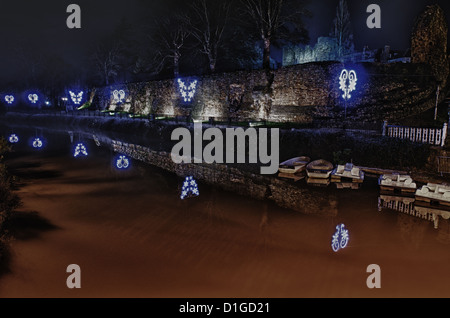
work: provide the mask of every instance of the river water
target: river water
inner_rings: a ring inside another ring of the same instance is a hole
[[[375,180],[368,178],[359,190],[335,190],[337,214],[328,217],[302,214],[279,207],[271,202],[259,201],[198,183],[200,196],[181,201],[180,192],[183,179],[161,169],[130,159],[128,169],[117,169],[117,155],[100,141],[81,133],[53,132],[37,129],[3,127],[0,132],[7,139],[13,132],[20,138],[7,162],[13,173],[21,179],[17,192],[24,203],[11,221],[12,233],[10,271],[0,276],[0,297],[149,297],[154,298],[193,297],[257,298],[344,297],[450,297],[450,279],[447,268],[450,264],[450,223],[441,216],[438,223],[412,215],[416,210],[413,200],[381,195]],[[350,237],[347,246],[335,252],[331,249],[331,240],[338,224],[344,224]],[[72,263],[81,267],[81,289],[70,289],[66,286],[67,268]],[[370,274],[366,270],[370,264],[379,264],[381,288],[369,289],[366,282]],[[82,142],[88,154],[74,157],[74,148]],[[38,137],[42,142],[42,148],[35,148],[31,145]],[[309,187],[302,179],[298,185]],[[448,211],[434,210],[445,216]],[[332,183],[324,192],[331,191]]]

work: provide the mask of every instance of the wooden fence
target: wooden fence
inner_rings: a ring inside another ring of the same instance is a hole
[[[386,136],[394,138],[406,139],[414,142],[425,143],[437,146],[443,147],[445,144],[445,140],[447,136],[447,131],[448,125],[446,122],[443,126],[443,128],[427,128],[409,127],[393,125],[389,125],[386,120],[383,125],[383,136]]]

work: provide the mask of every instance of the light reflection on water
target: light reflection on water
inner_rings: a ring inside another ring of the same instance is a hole
[[[79,183],[90,190],[84,195],[92,197],[96,204],[71,203],[64,215],[53,219],[51,214],[41,210],[52,222],[68,224],[75,218],[79,222],[86,222],[86,240],[92,226],[95,233],[95,244],[106,251],[113,247],[101,245],[102,239],[121,243],[112,250],[120,256],[132,251],[138,254],[112,268],[125,276],[129,282],[117,280],[130,288],[140,280],[147,278],[152,280],[152,286],[158,286],[159,293],[153,294],[147,290],[145,295],[166,297],[181,296],[285,297],[372,296],[365,285],[365,268],[370,264],[379,264],[383,271],[383,290],[387,296],[432,295],[450,296],[448,275],[443,276],[450,260],[449,254],[450,234],[449,211],[415,204],[415,199],[380,193],[375,179],[368,178],[359,189],[338,189],[327,184],[327,187],[308,185],[308,179],[298,181],[298,186],[308,188],[316,196],[325,196],[332,192],[336,211],[335,216],[317,217],[314,210],[305,215],[278,207],[274,203],[250,199],[203,184],[199,181],[200,196],[186,200],[180,200],[181,185],[185,179],[135,161],[128,170],[120,171],[114,169],[118,155],[108,148],[108,139],[98,134],[85,134],[76,132],[50,133],[43,131],[47,147],[36,155],[42,157],[43,166],[64,160],[64,182],[75,186]],[[346,248],[334,253],[330,243],[337,226],[342,222],[349,231],[350,239]],[[89,150],[89,156],[80,161],[73,157],[73,149],[80,142]],[[20,142],[12,146],[18,155],[26,157],[32,151],[27,144]],[[34,132],[26,129],[13,129],[21,141],[34,137]],[[160,274],[144,273],[137,261],[142,262]],[[56,234],[63,241],[68,232],[61,231]],[[10,134],[8,130],[1,133],[7,138]],[[98,268],[106,264],[96,260]],[[115,180],[117,185],[111,185],[109,180]],[[92,175],[94,167],[99,175]],[[304,201],[305,206],[313,206]]]

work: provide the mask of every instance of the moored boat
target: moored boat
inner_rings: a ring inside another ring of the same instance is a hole
[[[279,165],[279,172],[283,174],[293,174],[301,172],[305,170],[306,166],[310,161],[310,157],[301,156],[303,157],[296,157],[285,161],[280,164]]]
[[[306,168],[307,174],[309,178],[318,179],[327,179],[329,178],[334,167],[331,163],[325,160],[321,159],[312,162],[307,165]]]
[[[355,166],[351,163],[347,163],[346,165],[339,165],[332,171],[331,176],[331,181],[334,182],[342,182],[346,180],[353,182],[362,183],[364,180],[364,173],[360,168]]]
[[[450,186],[441,184],[428,183],[428,184],[423,186],[415,192],[416,200],[431,203],[436,203],[446,205],[450,205]]]
[[[409,175],[393,174],[384,174],[379,177],[378,182],[381,190],[386,191],[397,191],[405,193],[413,193],[417,190],[417,186],[413,179]]]

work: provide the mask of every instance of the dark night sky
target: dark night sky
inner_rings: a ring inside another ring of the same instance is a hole
[[[167,1],[163,0],[94,0],[69,0],[45,0],[33,1],[15,0],[13,1],[2,1],[0,12],[0,36],[2,43],[0,64],[1,74],[0,80],[4,81],[15,76],[17,61],[16,57],[18,47],[22,47],[34,54],[40,51],[47,54],[61,55],[72,64],[79,65],[84,62],[88,52],[103,37],[111,33],[123,18],[133,21],[149,14],[159,6],[164,6]],[[354,32],[356,49],[360,50],[365,44],[372,48],[378,48],[388,44],[394,49],[403,50],[409,48],[409,39],[414,19],[428,4],[437,3],[447,12],[447,18],[450,11],[450,2],[446,0],[348,0]],[[318,37],[328,35],[335,12],[338,0],[322,0],[316,1],[310,0],[310,9],[314,16],[306,21],[310,34],[312,45]],[[71,30],[66,27],[66,7],[72,3],[80,5],[82,12],[82,30]],[[367,16],[366,9],[370,3],[375,3],[381,6],[382,14],[382,30],[371,30],[367,28],[366,23]]]

